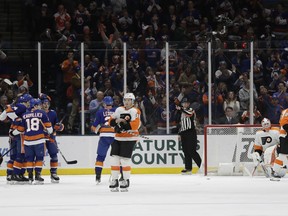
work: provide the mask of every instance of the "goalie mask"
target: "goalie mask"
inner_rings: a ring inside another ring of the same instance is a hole
[[[263,129],[270,129],[271,127],[271,123],[269,119],[265,118],[261,121],[261,124]]]

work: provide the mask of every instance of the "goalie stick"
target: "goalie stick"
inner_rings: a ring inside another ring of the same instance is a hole
[[[263,162],[264,161],[262,161],[258,163],[254,168],[251,174],[252,178],[254,176],[258,166],[260,165],[264,173],[267,178],[271,177],[271,175]]]
[[[79,162],[76,160],[68,161],[65,157],[56,143],[55,140],[50,137],[50,135],[48,135],[48,137],[49,141],[55,144],[57,148],[57,149],[62,157],[66,163],[70,165],[72,164],[76,164]],[[47,129],[45,125],[44,124],[40,118],[40,123],[41,123],[45,131],[46,130],[47,132]],[[61,119],[64,119],[65,115],[64,117]]]

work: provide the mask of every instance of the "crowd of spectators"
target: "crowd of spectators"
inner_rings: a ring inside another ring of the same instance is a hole
[[[212,79],[213,123],[249,123],[249,103],[250,41],[254,43],[253,77],[254,83],[255,123],[259,123],[264,116],[277,125],[282,108],[287,108],[288,98],[287,88],[288,52],[288,30],[288,5],[284,1],[272,0],[158,0],[98,0],[66,1],[46,0],[30,5],[34,12],[30,19],[33,40],[42,42],[43,55],[42,68],[50,74],[47,80],[54,80],[56,86],[54,91],[48,88],[46,93],[51,94],[57,112],[68,113],[66,133],[79,133],[79,117],[81,78],[80,43],[84,41],[85,57],[84,61],[86,126],[88,131],[94,119],[95,112],[103,106],[103,97],[108,95],[113,97],[115,106],[121,104],[123,93],[123,42],[127,43],[127,89],[136,95],[136,106],[142,110],[142,132],[149,134],[166,134],[166,118],[169,117],[170,133],[177,133],[175,105],[181,103],[182,98],[188,98],[197,113],[198,126],[207,124],[208,114],[208,86],[207,42],[212,41]],[[165,42],[169,42],[169,81],[165,80],[166,58]],[[170,113],[166,113],[166,98],[165,93],[166,85],[169,85],[169,95]]]

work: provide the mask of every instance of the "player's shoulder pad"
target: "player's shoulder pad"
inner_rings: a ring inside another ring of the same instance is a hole
[[[136,113],[141,114],[141,110],[139,108],[133,107],[130,109],[135,110]]]
[[[269,130],[276,131],[280,131],[280,128],[278,127],[271,127],[271,129]]]
[[[263,133],[264,133],[264,131],[260,129],[256,131],[256,134]]]

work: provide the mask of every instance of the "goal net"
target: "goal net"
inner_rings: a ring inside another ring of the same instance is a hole
[[[255,137],[256,132],[261,129],[261,125],[242,125],[209,125],[205,126],[204,131],[204,175],[251,175],[253,171],[254,167],[253,161],[251,155],[253,148]],[[262,171],[260,165],[254,175],[264,175],[263,171]]]

